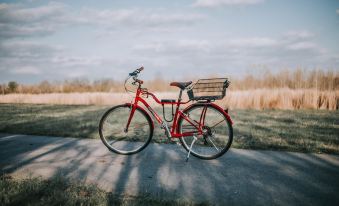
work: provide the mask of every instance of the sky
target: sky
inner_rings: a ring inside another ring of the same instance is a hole
[[[124,79],[128,73],[141,66],[145,67],[140,79],[159,78],[177,80],[215,76],[242,76],[249,73],[260,75],[265,71],[275,72],[285,69],[302,68],[306,70],[317,69],[339,71],[339,0],[170,0],[140,0],[136,1],[120,0],[87,0],[56,1],[40,0],[0,1],[0,83],[15,81],[22,83],[37,83],[44,80],[57,81],[76,78],[93,80],[107,78],[118,80]]]

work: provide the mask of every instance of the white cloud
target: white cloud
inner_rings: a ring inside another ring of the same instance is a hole
[[[36,75],[41,74],[40,68],[39,70],[37,67],[31,66],[23,66],[18,68],[17,68],[13,70],[11,70],[11,73],[16,74],[26,75],[27,74],[32,75]]]
[[[63,75],[67,78],[86,78],[88,75],[88,73],[83,70],[71,70],[67,72]]]
[[[64,77],[71,77],[69,78],[77,77],[77,73],[81,78],[85,74],[89,74],[92,69],[102,64],[103,59],[99,57],[87,55],[81,56],[70,53],[67,48],[59,46],[54,46],[33,41],[13,40],[8,40],[5,42],[0,42],[0,69],[1,73],[6,73],[18,75],[31,75],[46,76],[47,78]]]
[[[0,58],[4,58],[5,57],[10,58],[14,57],[18,59],[36,58],[40,58],[52,55],[58,53],[63,52],[64,48],[60,46],[53,46],[36,42],[32,41],[25,41],[19,40],[21,41],[7,41],[0,43]]]
[[[171,25],[190,25],[193,23],[197,23],[206,17],[200,14],[192,13],[181,13],[173,12],[169,13],[168,11],[161,9],[129,9],[111,10],[107,9],[103,10],[91,9],[83,9],[80,13],[81,18],[78,18],[78,22],[93,24],[97,24],[107,26],[111,28],[115,28],[117,26],[129,27],[133,28],[138,27],[161,27]]]
[[[170,41],[161,41],[145,43],[135,45],[133,49],[137,51],[141,51],[150,52],[171,54],[178,55],[186,55],[190,53],[221,53],[219,52],[229,53],[233,51],[239,51],[239,49],[243,50],[254,49],[270,48],[275,47],[279,45],[278,41],[275,39],[264,37],[252,37],[248,38],[235,38],[227,40],[220,40],[216,41],[210,40],[187,40],[189,39]]]
[[[228,68],[234,68],[235,73],[242,69],[246,69],[255,64],[275,67],[282,67],[286,65],[297,65],[309,63],[308,65],[338,65],[338,56],[334,57],[330,50],[337,51],[328,45],[328,54],[317,42],[321,43],[322,33],[316,34],[306,30],[299,30],[289,31],[278,36],[257,35],[259,33],[268,34],[299,27],[289,25],[285,22],[277,22],[272,30],[272,25],[268,25],[266,30],[247,29],[242,27],[245,18],[238,19],[236,23],[222,20],[232,16],[235,12],[219,13],[203,12],[202,10],[189,7],[180,7],[176,5],[164,8],[156,8],[145,5],[139,8],[136,4],[124,9],[113,7],[100,8],[100,6],[84,7],[88,3],[72,4],[39,1],[32,4],[24,1],[17,4],[0,4],[0,81],[16,78],[15,74],[36,73],[27,79],[36,77],[35,81],[51,78],[60,79],[71,77],[101,78],[111,72],[113,77],[118,79],[125,75],[125,69],[130,68],[143,64],[147,69],[147,75],[151,76],[166,69],[166,75],[176,78],[201,72],[205,74],[223,72]],[[195,0],[194,7],[214,8],[253,5],[261,3],[265,0]],[[18,75],[21,80],[25,81],[25,75]],[[259,25],[266,21],[259,21],[252,24]],[[64,44],[68,47],[62,47],[52,44]]]
[[[5,3],[0,3],[0,11],[5,10],[3,9],[7,9],[11,6],[9,4]]]
[[[311,42],[296,42],[298,43],[291,44],[286,46],[287,49],[290,50],[304,50],[317,49],[318,47],[315,43]]]
[[[244,5],[251,5],[258,4],[264,2],[264,0],[198,0],[192,5],[195,7],[213,8],[218,7],[227,6]]]
[[[171,54],[169,53],[176,54],[180,53],[182,54],[186,53],[199,52],[207,52],[211,46],[209,41],[203,40],[191,40],[183,39],[185,40],[169,41],[162,42],[160,41],[156,42],[144,43],[135,45],[133,49],[137,51],[155,52],[158,53],[166,53]]]
[[[339,14],[339,9],[336,9],[336,13]]]
[[[7,5],[0,8],[2,13],[1,16],[1,22],[12,22],[17,23],[30,22],[34,22],[48,19],[49,20],[54,19],[58,19],[60,15],[64,15],[65,11],[66,5],[65,5],[61,3],[51,2],[46,5],[37,7],[29,8],[21,7],[23,6],[12,4],[14,5],[7,4]]]
[[[164,9],[94,9],[84,8],[77,10],[73,10],[65,4],[61,3],[51,2],[46,5],[28,8],[21,4],[0,4],[0,38],[26,37],[35,36],[43,36],[50,35],[68,26],[81,25],[87,25],[93,27],[101,26],[107,29],[127,28],[132,30],[136,28],[149,28],[173,26],[179,26],[181,25],[188,26],[199,22],[206,17],[201,14],[192,13],[170,12]]]
[[[227,44],[233,47],[244,47],[251,48],[256,47],[254,48],[263,47],[270,47],[274,46],[278,44],[277,40],[271,38],[263,37],[253,37],[251,38],[238,38],[232,39],[227,42]]]
[[[163,64],[156,65],[163,68],[176,67],[205,68],[205,73],[221,72],[220,68],[235,68],[239,69],[252,67],[249,65],[265,65],[273,68],[277,66],[281,67],[286,66],[294,67],[301,64],[306,65],[330,64],[329,56],[325,49],[317,45],[314,41],[312,34],[304,32],[299,33],[293,33],[293,35],[306,38],[307,40],[301,38],[296,40],[295,38],[287,39],[284,33],[279,38],[261,37],[249,37],[225,38],[226,40],[215,39],[203,40],[198,39],[145,42],[141,44],[135,45],[134,49],[136,54],[142,53],[145,62],[151,62],[155,59]]]
[[[289,31],[284,34],[284,38],[285,37],[291,40],[308,39],[314,37],[315,35],[315,34],[306,30],[297,30],[295,31]]]
[[[70,23],[66,21],[65,22],[66,8],[65,4],[52,2],[44,6],[42,6],[31,8],[26,8],[20,4],[1,4],[0,9],[0,38],[24,37],[31,36],[42,36],[50,34],[54,32],[62,26]]]
[[[101,63],[103,60],[102,58],[98,57],[91,56],[87,57],[77,56],[62,56],[58,55],[51,58],[51,63],[56,64],[60,66],[67,67],[89,66],[95,66],[101,64]]]
[[[228,72],[239,73],[244,72],[244,68],[249,68],[253,65],[265,65],[272,68],[276,67],[301,65],[324,65],[333,63],[337,64],[337,59],[329,57],[325,50],[315,43],[314,39],[314,35],[309,32],[287,32],[276,38],[264,36],[242,37],[226,37],[222,39],[218,38],[202,38],[161,40],[159,39],[155,41],[148,40],[130,44],[131,50],[128,56],[122,58],[114,54],[110,57],[105,58],[101,56],[82,55],[71,53],[64,47],[49,45],[32,41],[14,40],[9,40],[0,43],[0,70],[3,77],[5,73],[16,74],[35,74],[42,79],[55,78],[97,78],[112,70],[108,68],[120,68],[122,72],[119,76],[125,74],[123,68],[132,68],[136,65],[143,65],[148,68],[154,68],[146,74],[153,75],[161,70],[166,69],[169,76],[176,78],[188,75],[192,75],[192,71],[196,71],[195,68],[202,68],[197,75],[219,74],[224,71],[223,68],[230,68]],[[31,65],[40,70],[30,68]]]

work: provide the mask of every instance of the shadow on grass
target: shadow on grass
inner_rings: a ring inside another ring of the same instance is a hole
[[[54,105],[29,105],[31,106],[24,105],[22,107],[16,107],[12,108],[10,105],[5,108],[2,104],[2,110],[13,110],[11,116],[6,114],[6,121],[2,119],[2,123],[0,127],[0,132],[19,134],[47,135],[54,136],[70,137],[91,138],[98,138],[98,125],[101,117],[108,107],[88,106],[76,106]]]
[[[0,104],[0,112],[4,111],[4,116],[0,116],[0,132],[6,133],[19,134],[40,135],[64,137],[71,137],[82,138],[99,139],[98,126],[102,115],[111,107],[103,106],[69,105],[34,105],[24,104],[22,105]],[[162,140],[167,140],[163,130],[159,129],[156,125],[152,142],[162,142]],[[159,112],[160,112],[160,109],[155,109]]]

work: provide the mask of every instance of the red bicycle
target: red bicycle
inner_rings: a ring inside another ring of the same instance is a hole
[[[182,145],[188,152],[186,161],[191,154],[202,159],[214,159],[219,157],[228,151],[232,143],[233,135],[232,121],[227,111],[212,102],[216,100],[221,99],[225,96],[229,82],[227,78],[201,79],[195,83],[189,82],[173,82],[169,85],[180,88],[178,100],[164,99],[160,100],[146,89],[142,87],[143,81],[138,79],[138,75],[144,68],[142,67],[129,74],[125,82],[125,90],[127,81],[132,77],[132,84],[137,87],[135,97],[133,102],[116,106],[108,110],[103,116],[99,125],[99,130],[100,138],[108,149],[116,153],[127,155],[134,154],[144,149],[150,142],[153,136],[154,124],[150,116],[150,113],[164,130],[166,135],[170,139],[178,137]],[[158,114],[143,98],[152,97],[155,101],[163,107],[163,120]],[[165,116],[164,105],[170,105],[172,106],[172,120],[167,120]],[[182,101],[182,94],[186,89],[189,99],[188,101]],[[182,110],[179,109],[182,104],[187,104],[192,101],[197,101]],[[172,122],[172,126],[168,126],[167,122]],[[142,103],[146,109],[140,106]],[[175,113],[173,109],[176,105]]]

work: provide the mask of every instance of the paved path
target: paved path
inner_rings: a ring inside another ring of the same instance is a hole
[[[78,179],[97,184],[103,189],[117,193],[133,195],[148,194],[170,199],[174,198],[191,199],[195,201],[206,201],[220,205],[339,205],[339,156],[318,154],[307,154],[287,152],[257,151],[236,149],[232,149],[219,159],[207,161],[198,159],[192,156],[188,162],[184,162],[186,153],[183,148],[176,145],[151,144],[143,151],[138,154],[130,156],[117,155],[108,151],[99,140],[34,136],[0,134],[0,169],[4,172],[11,173],[16,176],[42,176],[47,178],[57,175],[62,175],[69,178]]]

